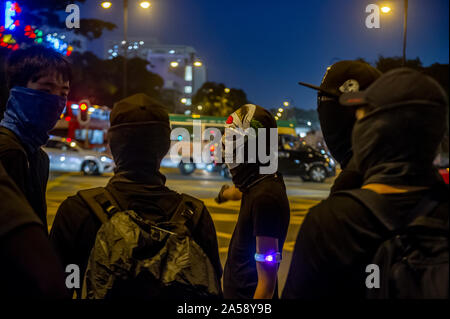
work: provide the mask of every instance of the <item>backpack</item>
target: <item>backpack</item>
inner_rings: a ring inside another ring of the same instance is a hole
[[[83,282],[82,293],[82,298],[93,299],[133,298],[146,299],[152,298],[169,299],[210,299],[218,298],[221,294],[220,282],[209,259],[203,250],[192,238],[191,230],[195,229],[203,210],[204,206],[202,202],[183,193],[174,214],[169,221],[157,224],[144,219],[132,210],[121,210],[114,197],[106,188],[100,187],[78,192],[79,196],[86,202],[102,223],[97,233],[94,246],[91,251]]]
[[[373,213],[386,228],[389,234],[385,241],[378,248],[371,262],[379,267],[379,288],[367,289],[366,299],[440,299],[449,297],[449,260],[448,241],[449,237],[448,210],[441,214],[434,214],[433,218],[429,216],[440,203],[426,196],[418,203],[405,220],[400,222],[394,216],[394,212],[389,203],[382,195],[366,189],[357,189],[345,191],[339,191],[339,193],[348,195],[362,204]]]

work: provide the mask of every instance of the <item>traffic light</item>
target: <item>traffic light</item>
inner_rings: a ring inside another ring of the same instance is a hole
[[[90,107],[90,102],[87,100],[83,100],[79,102],[79,109],[78,116],[78,120],[81,125],[86,125],[89,123],[90,119],[89,109]]]

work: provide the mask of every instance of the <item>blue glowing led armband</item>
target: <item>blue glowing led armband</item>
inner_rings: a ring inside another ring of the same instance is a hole
[[[277,253],[269,254],[261,254],[255,253],[255,259],[257,262],[274,263],[280,263],[281,261],[281,255],[278,251]]]

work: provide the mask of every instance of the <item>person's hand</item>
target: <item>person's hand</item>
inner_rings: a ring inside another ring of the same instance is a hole
[[[223,203],[229,200],[224,196],[224,191],[230,188],[230,186],[225,184],[226,185],[223,185],[221,189],[218,194],[218,195],[215,199],[215,201],[219,204]]]

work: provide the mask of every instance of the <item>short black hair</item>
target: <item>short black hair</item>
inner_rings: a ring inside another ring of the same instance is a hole
[[[10,89],[15,86],[21,86],[25,87],[30,80],[34,82],[43,76],[53,72],[61,75],[64,81],[71,81],[72,77],[72,72],[70,64],[63,55],[50,48],[38,45],[13,51],[8,58],[6,65],[6,77],[9,90]]]

